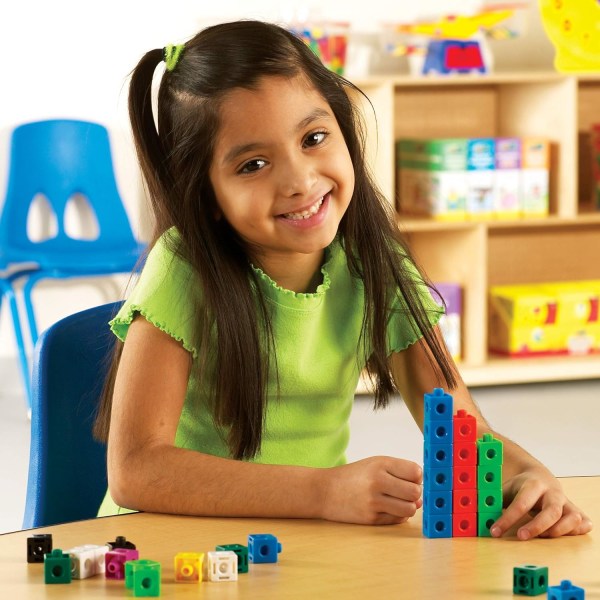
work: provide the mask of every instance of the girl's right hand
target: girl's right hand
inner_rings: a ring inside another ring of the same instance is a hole
[[[360,524],[381,525],[403,523],[415,514],[416,510],[422,505],[422,468],[414,462],[390,457],[376,456],[338,467],[325,470],[326,489],[323,504],[323,518],[328,520]]]

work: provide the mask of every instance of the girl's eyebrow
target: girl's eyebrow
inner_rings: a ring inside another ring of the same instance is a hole
[[[228,151],[223,160],[223,163],[226,164],[231,162],[244,153],[260,148],[262,144],[255,142],[237,145],[233,147]],[[316,120],[326,118],[332,118],[332,114],[328,111],[322,108],[316,108],[296,125],[296,131],[300,131],[308,126]]]

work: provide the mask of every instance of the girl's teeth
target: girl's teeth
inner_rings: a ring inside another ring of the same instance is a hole
[[[321,206],[323,201],[324,197],[321,197],[312,207],[307,210],[300,213],[287,213],[283,215],[285,218],[294,220],[307,219],[316,214]]]

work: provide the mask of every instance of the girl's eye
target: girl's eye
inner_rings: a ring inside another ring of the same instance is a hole
[[[318,131],[308,134],[304,141],[304,146],[308,147],[312,147],[317,146],[322,143],[329,134],[325,131]]]
[[[267,161],[260,159],[254,159],[247,162],[242,166],[238,172],[242,174],[247,174],[255,172],[263,168]]]

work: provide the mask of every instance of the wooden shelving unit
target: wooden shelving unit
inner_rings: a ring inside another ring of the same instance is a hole
[[[404,76],[377,77],[355,82],[367,95],[372,106],[363,98],[362,105],[367,127],[367,152],[371,167],[382,190],[392,201],[396,196],[394,141],[402,137],[422,137],[542,136],[552,139],[552,165],[550,191],[550,214],[547,218],[487,221],[442,222],[398,214],[399,224],[408,237],[417,259],[433,281],[452,281],[463,285],[464,297],[462,374],[468,385],[476,386],[559,380],[600,378],[600,355],[535,359],[507,359],[487,355],[488,288],[493,285],[600,278],[600,211],[595,210],[591,203],[589,132],[590,124],[600,122],[600,75],[572,76],[542,72],[425,78]],[[359,391],[368,390],[363,382]]]

